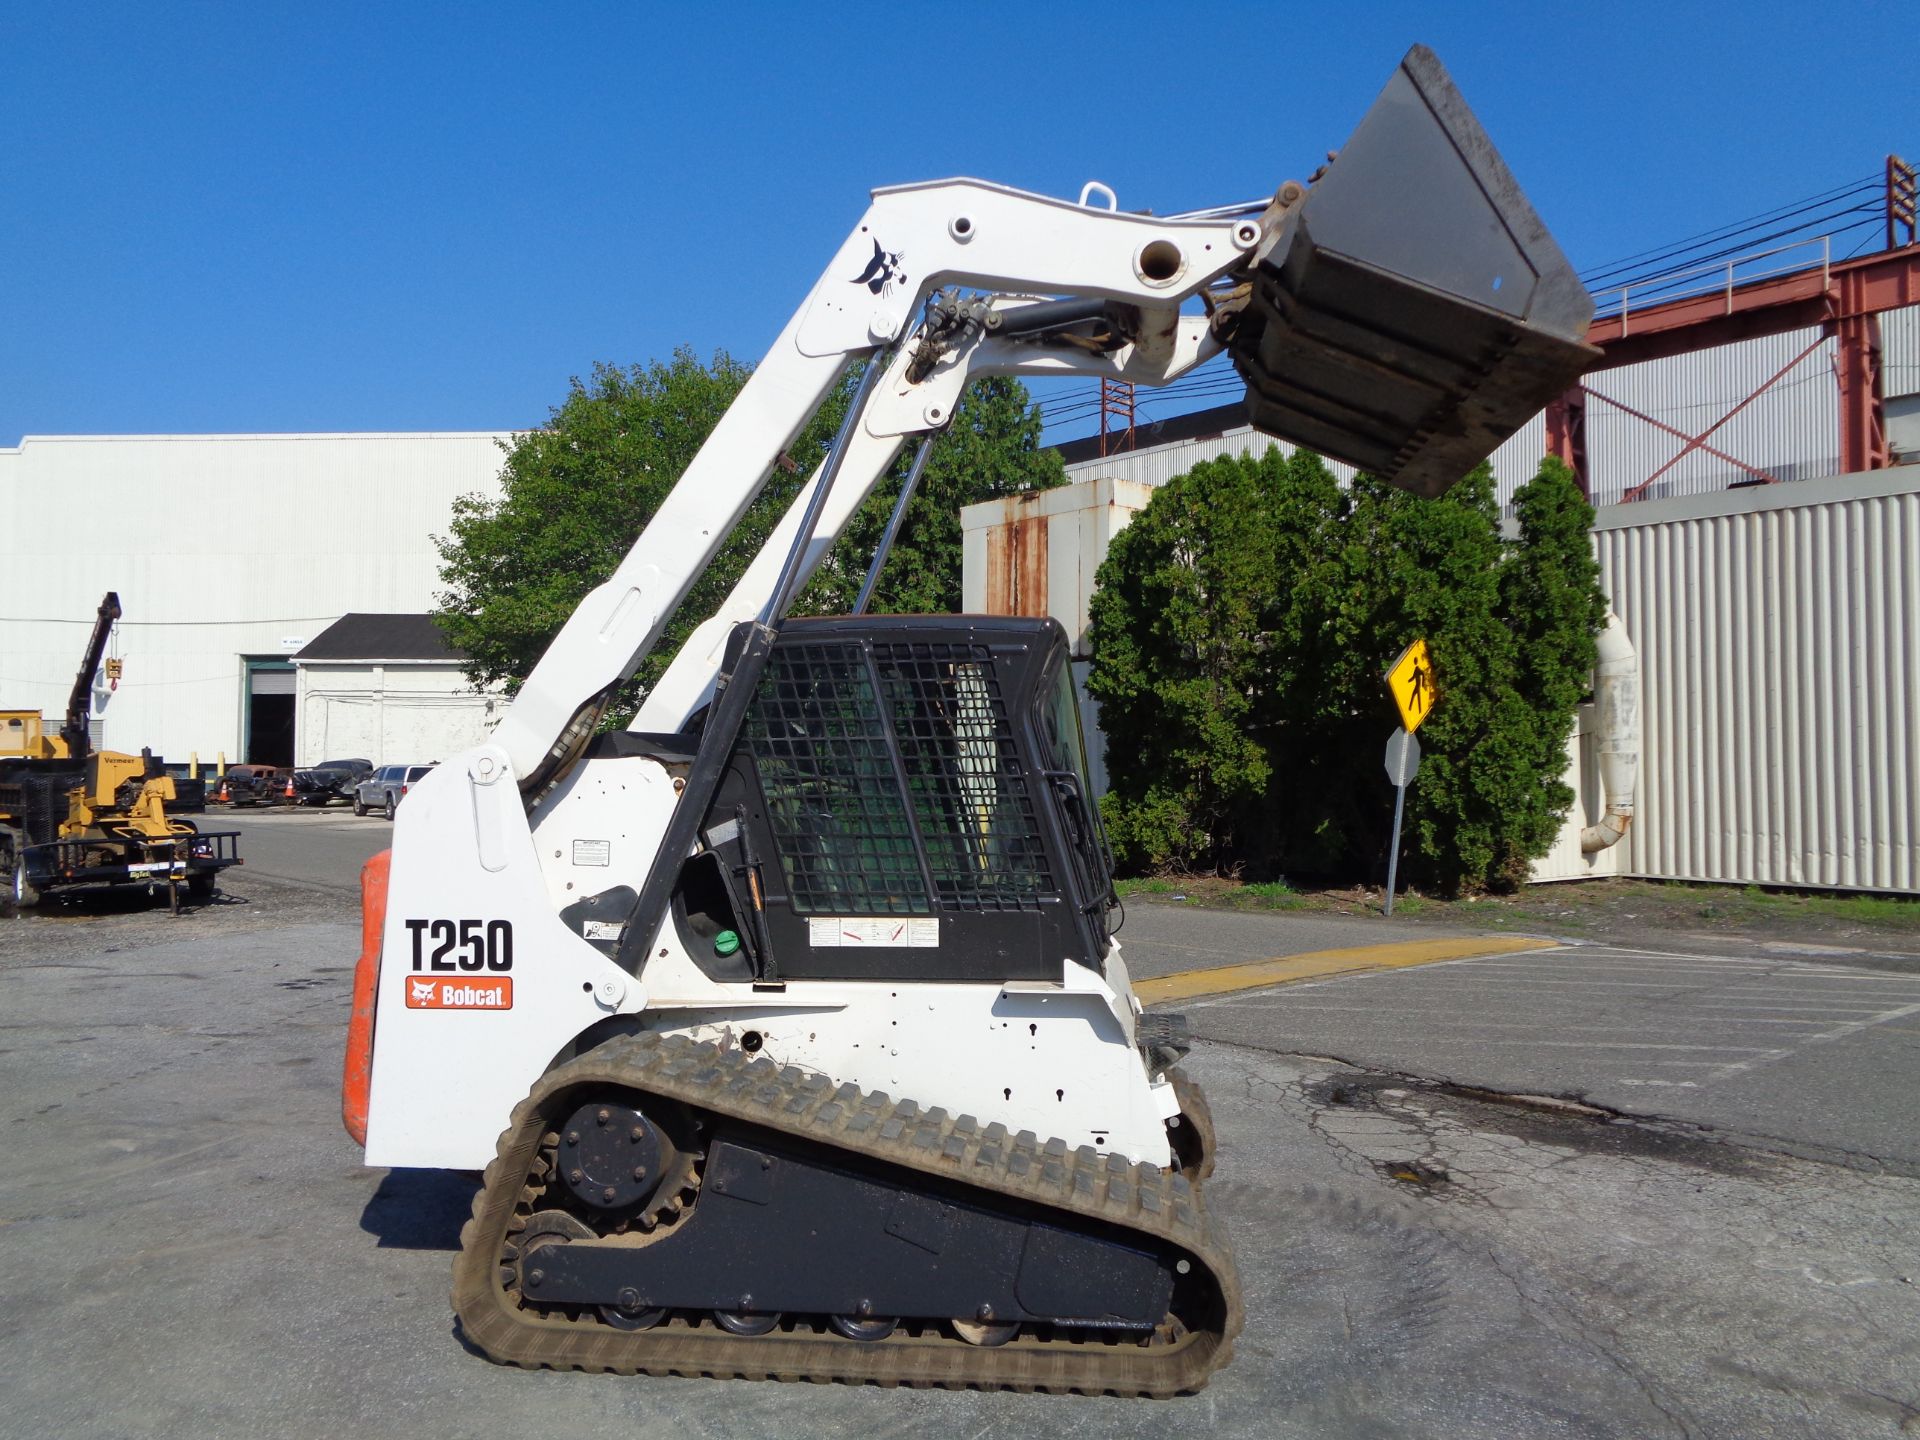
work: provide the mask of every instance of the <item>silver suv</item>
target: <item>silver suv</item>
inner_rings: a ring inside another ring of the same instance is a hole
[[[390,765],[379,768],[356,786],[353,798],[354,815],[363,816],[373,809],[383,809],[391,820],[398,805],[412,785],[434,768],[432,764],[416,765]]]

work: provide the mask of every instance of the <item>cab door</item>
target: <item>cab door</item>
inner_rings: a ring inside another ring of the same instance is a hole
[[[1113,936],[1108,917],[1118,901],[1112,883],[1113,862],[1100,819],[1068,657],[1061,652],[1036,692],[1034,722],[1041,743],[1047,786],[1067,842],[1067,865],[1075,902],[1096,942],[1096,953],[1104,957]]]

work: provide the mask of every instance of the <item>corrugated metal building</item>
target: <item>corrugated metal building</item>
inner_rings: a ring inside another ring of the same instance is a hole
[[[1640,655],[1642,704],[1640,805],[1628,842],[1627,873],[1670,878],[1899,891],[1920,891],[1920,625],[1920,465],[1864,474],[1606,509],[1594,529],[1603,582]]]
[[[0,453],[0,703],[61,714],[101,595],[116,589],[125,611],[109,651],[125,662],[117,689],[96,685],[94,715],[103,745],[123,749],[149,747],[167,758],[292,763],[295,757],[296,653],[349,611],[427,613],[439,588],[432,536],[446,533],[456,496],[497,492],[503,433],[34,437]]]

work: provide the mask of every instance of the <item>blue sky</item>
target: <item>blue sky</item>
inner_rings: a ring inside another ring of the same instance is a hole
[[[1582,269],[1867,175],[1890,149],[1920,160],[1920,99],[1902,61],[1915,35],[1911,5],[1404,5],[1147,5],[648,5],[9,6],[0,10],[0,446],[25,434],[507,428],[538,423],[593,361],[640,362],[684,345],[758,359],[878,185],[962,173],[1069,197],[1090,177],[1112,184],[1125,207],[1169,211],[1264,195],[1341,143],[1410,42],[1435,47],[1577,267]]]

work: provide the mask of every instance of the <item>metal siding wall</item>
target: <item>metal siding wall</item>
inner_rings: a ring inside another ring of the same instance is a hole
[[[1587,388],[1655,417],[1690,435],[1697,435],[1722,418],[1820,335],[1811,328],[1589,374]],[[1829,338],[1709,438],[1709,444],[1786,482],[1822,478],[1838,473],[1839,409],[1833,365],[1833,342]],[[1682,450],[1684,442],[1598,399],[1587,401],[1586,434],[1592,495],[1596,505],[1613,504]],[[1644,498],[1656,499],[1720,491],[1752,477],[1698,449],[1667,471]]]
[[[1920,772],[1911,755],[1920,716],[1920,580],[1911,559],[1920,553],[1920,495],[1907,493],[1792,505],[1635,525],[1612,523],[1595,535],[1603,581],[1641,656],[1643,732],[1638,816],[1628,839],[1630,872],[1649,877],[1817,887],[1920,891],[1920,851],[1914,831],[1920,807]]]
[[[1920,395],[1920,305],[1915,305],[1880,313],[1884,377],[1883,394],[1889,398]]]
[[[1494,473],[1497,501],[1503,514],[1511,512],[1514,492],[1535,476],[1547,451],[1544,411],[1530,420],[1496,450],[1490,458]]]

